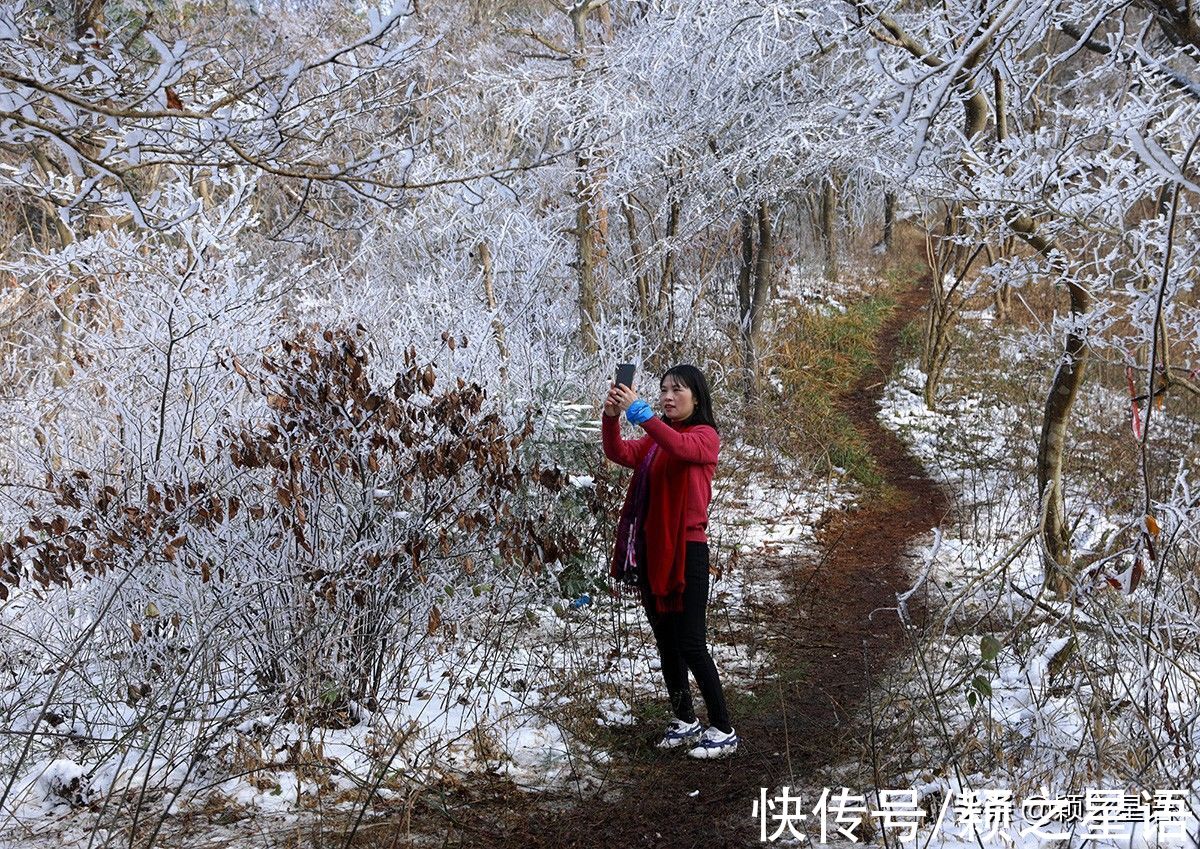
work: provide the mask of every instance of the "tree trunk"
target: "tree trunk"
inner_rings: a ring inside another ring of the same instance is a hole
[[[1062,479],[1063,459],[1071,410],[1084,379],[1089,348],[1085,337],[1072,331],[1067,334],[1063,357],[1056,372],[1045,406],[1037,459],[1037,479],[1045,517],[1042,532],[1045,545],[1045,578],[1059,597],[1064,596],[1071,585],[1071,536],[1066,517]],[[1080,318],[1090,306],[1090,296],[1079,284],[1069,284],[1072,317]]]
[[[822,227],[825,253],[824,276],[827,281],[837,282],[839,276],[838,257],[837,210],[838,201],[836,180],[831,173],[824,180],[821,207],[821,223]]]
[[[64,292],[54,298],[57,314],[54,333],[55,347],[55,363],[52,380],[54,387],[64,387],[74,371],[69,340],[70,331],[76,322],[76,307],[81,289],[78,278],[71,278],[66,284]],[[59,217],[58,210],[47,201],[43,201],[46,220],[52,222],[61,247],[65,248],[75,242],[75,235],[68,225]],[[35,148],[32,156],[48,179],[56,170],[44,153]]]
[[[759,239],[753,291],[750,306],[750,331],[752,342],[756,355],[761,339],[761,327],[765,304],[773,276],[773,249],[774,245],[770,219],[770,209],[767,201],[761,201],[758,208],[757,217]],[[757,360],[752,365],[757,374]]]
[[[614,30],[613,19],[609,5],[606,3],[599,8],[599,15],[604,34],[603,39],[606,44],[611,44],[614,37]]]
[[[737,287],[739,314],[739,327],[742,349],[746,395],[751,398],[758,389],[758,350],[761,339],[762,319],[773,281],[774,251],[774,238],[771,226],[771,213],[769,203],[761,200],[755,214],[748,210],[742,212],[740,224],[741,258],[738,270]],[[758,242],[756,255],[755,250],[755,236],[756,228]]]
[[[645,251],[638,232],[635,214],[630,200],[627,196],[622,202],[622,213],[626,224],[631,253],[631,260],[634,274],[635,290],[639,318],[643,320],[647,318],[649,310],[649,285],[648,272],[645,266]]]
[[[502,362],[500,369],[501,379],[507,380],[507,368],[508,354],[505,338],[505,327],[496,314],[498,304],[495,295],[491,252],[489,243],[485,240],[480,243],[479,252],[483,283],[485,297],[488,309],[494,314],[491,323],[494,336]]]
[[[604,237],[607,223],[602,204],[599,175],[592,173],[591,159],[582,146],[576,156],[575,202],[577,210],[576,221],[579,326],[582,350],[586,354],[594,354],[598,349],[597,327],[599,311],[600,268],[605,255]],[[577,84],[582,85],[587,69],[586,21],[589,14],[603,4],[602,0],[589,0],[576,6],[569,11],[574,37],[574,52],[572,63]]]
[[[1011,313],[1011,286],[1007,283],[1003,283],[998,288],[994,297],[994,306],[997,323],[1007,322]]]
[[[673,198],[670,205],[664,240],[666,246],[659,286],[656,309],[661,310],[666,303],[669,295],[673,292],[674,284],[674,259],[675,251],[671,241],[677,236],[680,214],[680,204],[677,198]]]
[[[999,285],[993,295],[993,305],[995,313],[995,319],[998,324],[1008,321],[1011,309],[1011,285],[1005,281]],[[1000,256],[1009,256],[1012,252],[1013,246],[1012,237],[1006,237],[1002,242]],[[989,244],[985,248],[989,265],[995,265],[997,258]]]
[[[1043,544],[1044,580],[1060,598],[1066,594],[1072,582],[1070,532],[1066,516],[1062,481],[1063,461],[1067,440],[1067,430],[1073,405],[1084,380],[1089,351],[1084,318],[1091,306],[1091,293],[1070,277],[1067,258],[1056,244],[1037,233],[1035,222],[1023,213],[1011,217],[1010,226],[1031,246],[1050,259],[1051,266],[1067,286],[1070,298],[1070,313],[1073,321],[1065,339],[1063,356],[1056,370],[1044,409],[1037,458],[1037,478],[1040,508],[1044,517],[1041,527]]]
[[[1009,134],[1007,112],[1007,96],[1004,81],[998,69],[993,68],[993,98],[995,106],[996,139],[998,144],[1008,140]],[[1006,321],[1009,316],[1011,304],[1011,286],[1007,283],[1002,283],[995,293],[994,302],[997,323]],[[1008,256],[1012,250],[1012,236],[1004,238],[1002,256]],[[991,257],[989,248],[989,263],[994,261]]]
[[[893,246],[895,218],[898,200],[897,194],[893,191],[885,192],[884,201],[884,214],[883,233],[881,241],[882,247],[885,252],[890,252]]]
[[[930,273],[930,293],[924,338],[920,361],[920,367],[925,376],[922,394],[924,403],[929,410],[936,410],[937,390],[941,372],[937,365],[944,349],[944,341],[947,333],[948,301],[946,279],[953,266],[954,249],[948,250],[944,247],[953,236],[957,212],[956,206],[949,206],[946,213],[940,238],[931,232],[926,234],[926,258]]]
[[[578,177],[576,187],[576,202],[577,206],[576,229],[578,252],[577,268],[579,292],[578,297],[579,321],[582,349],[587,354],[593,354],[599,349],[596,326],[598,319],[598,302],[593,244],[593,234],[588,193],[587,158],[580,155],[577,159]]]
[[[749,211],[743,211],[741,218],[740,234],[741,244],[741,261],[738,271],[737,285],[739,309],[739,330],[742,343],[743,366],[747,387],[753,383],[753,365],[755,357],[752,329],[752,293],[751,288],[754,265],[754,220]]]

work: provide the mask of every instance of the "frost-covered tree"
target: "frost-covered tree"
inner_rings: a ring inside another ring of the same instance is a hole
[[[979,279],[997,287],[1040,280],[1066,291],[1069,308],[1054,323],[1064,342],[1043,412],[1037,468],[1047,580],[1061,592],[1073,581],[1069,524],[1064,505],[1064,463],[1072,408],[1093,352],[1106,351],[1130,361],[1151,398],[1168,387],[1197,391],[1187,367],[1175,361],[1195,337],[1193,228],[1185,226],[1197,187],[1189,172],[1199,124],[1194,17],[1171,3],[1037,3],[1002,1],[921,6],[864,2],[850,3],[859,25],[876,40],[880,75],[890,81],[898,108],[894,118],[910,131],[910,190],[943,204],[947,218],[940,237],[949,247],[933,310],[954,310],[949,289],[961,285],[985,244],[997,251],[1017,238],[1028,248],[994,261]],[[933,381],[944,350],[935,350],[926,357]]]
[[[127,216],[136,226],[170,226],[156,190],[164,172],[180,168],[207,193],[220,184],[222,169],[246,165],[294,182],[300,192],[339,190],[375,200],[388,200],[421,182],[409,173],[421,142],[405,130],[414,101],[404,82],[422,45],[405,27],[411,11],[405,1],[383,15],[370,11],[360,23],[336,6],[302,21],[286,17],[269,21],[237,7],[219,18],[202,4],[192,10],[203,25],[160,17],[141,7],[93,2],[84,17],[56,15],[52,8],[14,1],[0,9],[0,99],[3,103],[0,143],[10,154],[0,177],[5,186],[52,206],[51,218],[70,228],[89,209]],[[335,15],[339,23],[324,32],[303,26]],[[388,116],[390,127],[368,119]]]
[[[584,70],[577,53],[532,26],[510,28],[534,43],[526,60],[487,78],[496,86],[517,87],[505,113],[525,133],[543,127],[552,143],[580,150],[595,178],[588,181],[589,221],[621,220],[625,227],[603,227],[608,284],[599,289],[601,308],[638,317],[654,335],[664,334],[674,346],[693,322],[674,317],[681,304],[697,305],[705,291],[735,292],[738,347],[747,367],[753,369],[779,243],[794,245],[800,234],[788,232],[784,209],[801,204],[833,175],[861,186],[882,185],[895,170],[888,131],[860,118],[873,84],[844,17],[827,7],[792,4],[751,5],[696,2],[639,4],[612,16],[610,24],[596,23]],[[578,238],[584,229],[576,222],[572,233]],[[593,297],[581,289],[581,305]],[[574,74],[561,73],[570,60]]]

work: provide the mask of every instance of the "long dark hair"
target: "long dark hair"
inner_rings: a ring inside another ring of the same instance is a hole
[[[712,408],[711,394],[706,380],[702,372],[692,364],[681,364],[668,369],[660,379],[660,386],[669,377],[674,377],[681,383],[689,388],[693,394],[694,408],[692,415],[681,424],[685,425],[696,425],[701,424],[708,425],[718,430]],[[664,413],[663,419],[667,418]]]

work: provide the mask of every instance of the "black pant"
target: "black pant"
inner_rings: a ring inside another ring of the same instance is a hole
[[[644,608],[655,636],[665,683],[675,717],[686,722],[696,721],[687,675],[689,669],[698,684],[707,709],[709,724],[727,732],[731,730],[726,703],[716,667],[706,645],[706,608],[709,584],[709,560],[707,543],[690,541],[686,543],[685,580],[682,612],[661,614],[656,612],[653,598],[644,577],[642,598]]]

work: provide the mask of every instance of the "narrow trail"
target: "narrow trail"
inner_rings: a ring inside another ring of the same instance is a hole
[[[733,759],[694,763],[678,752],[660,753],[644,735],[632,734],[620,755],[625,764],[611,772],[602,797],[580,801],[564,798],[552,807],[484,789],[474,793],[469,815],[449,824],[445,845],[515,849],[566,849],[570,847],[744,847],[762,844],[750,809],[763,787],[812,785],[812,774],[842,757],[861,757],[863,729],[853,722],[853,713],[863,704],[870,678],[888,666],[903,638],[894,609],[896,594],[910,585],[905,553],[912,540],[941,523],[947,510],[947,499],[897,438],[877,422],[878,402],[894,362],[901,328],[917,314],[923,302],[922,289],[905,291],[876,341],[875,366],[844,397],[841,407],[867,441],[891,495],[833,515],[817,533],[824,557],[817,564],[775,555],[764,566],[784,574],[790,602],[764,606],[761,621],[771,624],[766,640],[775,659],[774,679],[758,690],[753,710],[733,717],[742,745]]]

